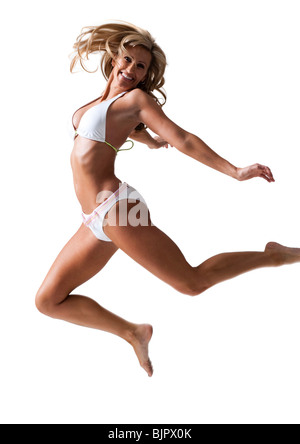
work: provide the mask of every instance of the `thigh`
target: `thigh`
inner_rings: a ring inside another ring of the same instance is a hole
[[[134,226],[130,222],[130,217],[127,217],[127,224],[124,223],[124,214],[120,215],[121,207],[118,208],[118,203],[110,220],[110,212],[108,215],[104,231],[107,236],[113,241],[113,243],[138,263],[160,279],[172,286],[178,290],[186,290],[187,286],[193,287],[195,278],[195,270],[186,260],[183,254],[176,244],[163,232],[159,228],[152,224],[149,211],[147,224]],[[128,204],[127,209],[127,216],[135,205]],[[117,223],[122,220],[122,224]]]
[[[63,248],[55,260],[38,292],[47,298],[51,297],[52,303],[58,303],[64,300],[67,295],[76,288],[97,274],[105,265],[118,249],[112,242],[107,242],[98,240],[91,231],[91,230],[82,224],[79,229]]]

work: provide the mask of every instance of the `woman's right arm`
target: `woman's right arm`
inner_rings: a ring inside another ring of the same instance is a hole
[[[142,129],[144,130],[135,131],[135,130],[128,136],[132,139],[138,142],[145,144],[151,149],[157,149],[163,147],[167,148],[168,147],[168,143],[159,136],[153,137],[152,137],[146,129]]]

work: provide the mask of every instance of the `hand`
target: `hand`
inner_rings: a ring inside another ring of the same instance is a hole
[[[153,143],[148,144],[148,147],[152,149],[157,149],[163,147],[168,148],[169,146],[168,142],[167,142],[159,136],[155,136],[153,139]]]
[[[237,171],[237,177],[239,181],[243,181],[251,179],[256,177],[260,177],[266,180],[270,183],[275,181],[272,173],[270,169],[266,166],[260,165],[261,164],[257,164],[243,168],[238,168]]]

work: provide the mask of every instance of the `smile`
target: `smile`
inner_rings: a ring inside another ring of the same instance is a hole
[[[121,71],[121,75],[124,76],[122,77],[129,81],[132,81],[134,79],[128,76],[122,72]]]

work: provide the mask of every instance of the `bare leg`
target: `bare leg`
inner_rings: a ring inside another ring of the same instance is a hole
[[[129,224],[125,226],[107,225],[105,231],[115,244],[133,259],[159,278],[180,292],[194,296],[199,294],[217,284],[245,273],[263,267],[273,267],[300,262],[300,249],[287,248],[273,242],[268,244],[263,252],[244,252],[224,253],[213,257],[196,267],[192,267],[185,259],[182,253],[177,246],[166,234],[150,223],[150,214],[148,226],[133,226]]]
[[[82,225],[77,232],[61,251],[48,273],[36,296],[36,305],[41,312],[51,317],[87,327],[102,330],[117,335],[132,345],[141,365],[145,369],[149,376],[154,372],[148,354],[148,345],[152,335],[152,327],[147,324],[134,324],[123,319],[102,307],[95,301],[87,297],[75,294],[70,294],[73,290],[88,280],[100,271],[118,249],[113,243],[101,242],[96,239],[89,229]]]
[[[273,242],[271,242],[266,245],[264,252],[247,252],[225,253],[212,257],[197,267],[196,270],[200,278],[204,276],[208,289],[215,285],[238,276],[244,273],[257,269],[265,267],[274,267],[283,265],[292,264],[300,262],[300,249],[296,248],[289,248]]]
[[[118,336],[128,342],[133,348],[141,365],[149,375],[147,376],[152,376],[153,372],[153,368],[148,353],[148,345],[152,337],[153,329],[151,325],[147,324],[137,324],[129,322],[104,308],[95,301],[85,296],[79,295],[71,294],[55,308],[53,314],[56,319],[61,319],[79,325],[104,331]]]
[[[75,289],[100,271],[119,248],[159,278],[181,292],[191,295],[199,294],[216,284],[244,273],[262,267],[275,266],[300,262],[300,249],[292,249],[273,243],[268,244],[264,252],[224,253],[209,259],[197,267],[192,267],[185,259],[182,253],[173,241],[154,225],[146,226],[123,226],[107,225],[106,232],[113,242],[111,243],[98,241],[87,227],[82,226],[63,249],[52,266],[37,294],[36,303],[39,310],[49,316],[84,326],[109,332],[119,336],[132,345],[141,365],[145,369],[149,376],[154,372],[148,354],[148,345],[152,335],[152,327],[147,324],[133,324],[123,319],[103,308],[93,300],[84,296],[71,294]]]

